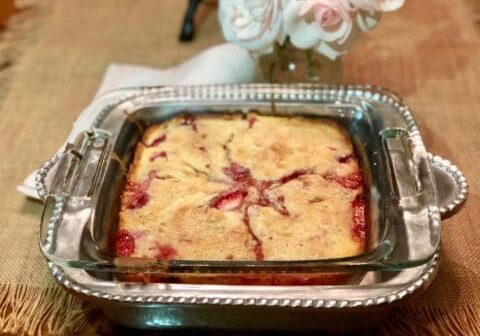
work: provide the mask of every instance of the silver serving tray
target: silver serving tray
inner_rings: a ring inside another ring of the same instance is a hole
[[[393,304],[429,285],[438,269],[438,250],[429,261],[419,266],[393,271],[368,271],[359,284],[332,286],[243,286],[146,283],[127,283],[101,279],[85,270],[49,262],[50,267],[56,280],[72,293],[97,304],[112,321],[132,327],[148,328],[202,327],[217,328],[331,329],[342,330],[372,326],[381,321]],[[134,88],[113,92],[98,99],[88,109],[89,113],[83,115],[72,132],[69,142],[84,129],[98,127],[112,111],[120,109],[132,110],[150,106],[153,97],[158,102],[166,91],[176,92],[179,101],[193,99],[232,99],[248,101],[252,99],[263,98],[267,95],[287,101],[298,102],[303,100],[342,99],[349,97],[380,103],[395,109],[408,125],[410,134],[421,139],[409,109],[398,96],[379,88],[354,86],[324,87],[314,86],[276,86],[256,85],[240,86],[225,85],[170,88]],[[467,192],[467,183],[462,173],[448,161],[437,156],[429,155],[437,186],[438,211],[444,216],[451,214],[465,199]],[[49,193],[48,178],[62,154],[61,152],[51,160],[44,164],[37,175],[37,188],[40,196],[44,197]],[[50,221],[54,223],[63,215],[62,208],[53,211]]]

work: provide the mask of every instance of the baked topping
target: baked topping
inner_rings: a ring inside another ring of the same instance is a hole
[[[357,158],[347,133],[334,122],[318,119],[261,116],[252,114],[246,117],[210,115],[184,115],[148,129],[138,147],[128,175],[122,199],[122,207],[115,247],[118,255],[154,258],[161,260],[181,259],[190,260],[281,260],[316,259],[351,256],[362,252],[364,248],[367,204],[368,200]],[[143,232],[137,236],[130,232]]]
[[[313,171],[308,169],[297,170],[276,180],[261,181],[254,178],[249,169],[234,162],[223,169],[224,173],[231,179],[231,189],[222,192],[212,200],[211,206],[224,211],[234,210],[238,209],[243,212],[243,221],[255,242],[255,249],[256,260],[263,260],[264,256],[262,248],[262,242],[253,232],[250,225],[250,220],[248,210],[251,206],[270,207],[279,213],[284,216],[289,216],[289,212],[284,203],[285,199],[283,195],[277,196],[273,196],[269,194],[270,189],[274,188],[287,183]]]

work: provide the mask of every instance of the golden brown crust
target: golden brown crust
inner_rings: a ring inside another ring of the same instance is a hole
[[[116,278],[121,281],[130,282],[134,282],[155,283],[159,282],[197,284],[215,284],[230,285],[283,286],[316,285],[338,285],[347,284],[355,279],[355,274],[345,273],[314,273],[292,274],[216,274],[209,275],[207,274],[163,275],[152,273],[125,273],[120,275]]]
[[[297,117],[289,118],[250,114],[246,117],[241,115],[221,115],[181,116],[148,128],[137,147],[134,159],[129,169],[128,180],[122,199],[119,227],[121,238],[116,247],[118,255],[164,259],[207,260],[302,260],[352,256],[363,252],[365,239],[361,219],[352,218],[353,208],[363,192],[360,170],[348,133],[336,123],[328,120]]]

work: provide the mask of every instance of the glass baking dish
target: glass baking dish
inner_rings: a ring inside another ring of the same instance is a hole
[[[223,276],[226,280],[241,274],[243,279],[260,274],[268,277],[322,274],[338,275],[347,274],[362,274],[368,271],[396,271],[425,264],[436,254],[440,239],[440,214],[436,184],[429,157],[410,111],[393,95],[388,95],[378,89],[348,87],[332,88],[310,85],[274,86],[276,85],[235,85],[141,88],[134,90],[117,91],[90,121],[72,134],[64,149],[42,168],[37,175],[37,188],[45,201],[40,228],[40,246],[43,253],[50,261],[59,266],[86,270],[98,277],[116,276],[127,281],[134,280],[155,281],[175,282],[179,275],[189,282],[208,282],[213,277]],[[348,130],[362,165],[364,177],[368,183],[369,205],[368,245],[365,253],[353,257],[315,260],[269,261],[192,261],[182,260],[160,261],[136,258],[116,258],[111,249],[111,238],[116,229],[120,207],[120,197],[125,181],[124,171],[133,158],[136,143],[140,140],[146,126],[162,122],[179,114],[222,113],[252,113],[282,116],[302,116],[335,120]]]

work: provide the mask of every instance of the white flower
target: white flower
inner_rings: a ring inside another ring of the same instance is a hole
[[[255,53],[260,54],[272,52],[274,41],[283,43],[284,37],[282,30],[282,0],[221,0],[219,4],[219,18],[225,39],[241,46]]]
[[[384,12],[393,11],[398,9],[403,6],[405,0],[348,0],[348,1],[354,9],[360,9],[368,12],[371,14],[374,12]]]
[[[356,16],[356,20],[359,27],[362,31],[367,32],[374,28],[380,19],[381,17],[381,13],[396,10],[403,6],[405,0],[346,0],[350,10],[357,12]]]
[[[328,57],[334,59],[342,52],[342,47],[351,44],[351,38],[353,24],[348,5],[344,0],[309,0],[301,1],[291,0],[286,5],[284,9],[284,31],[289,37],[292,44],[298,48],[303,49],[307,49],[314,48]]]
[[[220,0],[219,11],[219,18],[226,40],[233,42],[257,54],[272,53],[274,43],[283,44],[287,35],[293,45],[301,49],[314,49],[332,59],[349,51],[362,31],[367,32],[377,25],[382,12],[395,10],[403,5],[404,0]]]

